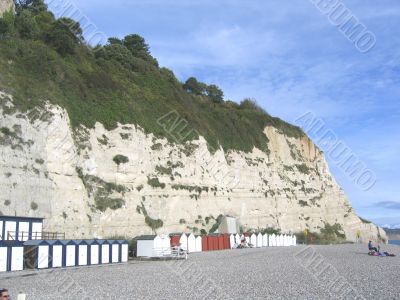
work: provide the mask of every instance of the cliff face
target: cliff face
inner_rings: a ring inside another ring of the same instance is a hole
[[[9,11],[10,9],[14,10],[14,1],[12,0],[1,0],[0,3],[0,16],[2,16],[4,12]]]
[[[356,240],[356,232],[361,232],[363,240],[385,238],[385,233],[372,224],[364,224],[356,215],[344,193],[332,177],[322,153],[307,137],[299,139],[289,138],[272,127],[267,127],[264,132],[269,140],[267,153],[254,148],[251,153],[218,151],[210,153],[203,138],[184,145],[172,144],[149,135],[133,125],[120,126],[109,132],[98,122],[93,130],[84,128],[72,132],[66,111],[55,105],[23,114],[13,109],[12,96],[1,93],[0,174],[0,208],[2,214],[45,217],[45,230],[66,232],[69,237],[105,237],[115,235],[133,236],[152,232],[151,226],[163,225],[157,233],[209,229],[220,214],[237,217],[244,228],[279,227],[284,232],[297,232],[307,228],[317,231],[326,223],[341,223],[349,240]]]

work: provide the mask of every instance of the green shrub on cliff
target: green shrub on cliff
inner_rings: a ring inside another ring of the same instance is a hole
[[[129,161],[128,157],[127,157],[123,155],[117,155],[113,157],[113,161],[119,166],[120,164],[124,164],[128,162],[129,162]]]
[[[263,131],[266,125],[272,125],[288,136],[299,137],[303,135],[302,130],[249,105],[238,105],[223,101],[223,92],[216,86],[204,87],[204,92],[192,92],[178,81],[172,71],[159,67],[156,59],[151,56],[150,49],[143,38],[135,34],[127,36],[121,40],[112,37],[106,45],[90,48],[85,44],[79,24],[65,18],[57,20],[41,0],[26,1],[26,3],[17,7],[17,14],[3,22],[0,46],[0,89],[12,93],[15,98],[15,104],[19,110],[25,111],[44,104],[44,99],[63,107],[68,111],[72,127],[83,125],[92,128],[96,122],[100,122],[108,129],[115,128],[118,123],[139,125],[147,133],[153,133],[156,137],[165,138],[174,143],[181,143],[198,138],[199,134],[205,137],[212,151],[217,150],[220,146],[227,150],[231,149],[249,152],[255,147],[267,151],[268,140]],[[170,112],[176,112],[176,117],[168,128],[162,126],[156,121]],[[175,124],[188,124],[184,127],[180,126],[173,130]]]
[[[297,241],[300,245],[302,243],[311,244],[331,244],[344,243],[348,243],[346,240],[346,236],[342,227],[340,224],[336,223],[332,225],[328,223],[325,223],[324,227],[320,229],[320,233],[316,232],[304,231],[296,233]]]

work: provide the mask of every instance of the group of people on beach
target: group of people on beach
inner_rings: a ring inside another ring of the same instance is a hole
[[[369,250],[368,254],[372,256],[379,256],[383,257],[386,256],[390,256],[392,257],[396,255],[389,253],[385,251],[386,252],[381,252],[380,250],[380,246],[378,243],[377,247],[374,247],[371,240],[370,240],[368,244],[368,248]]]

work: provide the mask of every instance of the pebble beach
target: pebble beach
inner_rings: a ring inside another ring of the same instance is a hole
[[[344,245],[275,247],[252,249],[240,249],[190,254],[188,260],[168,261],[139,261],[133,260],[126,264],[108,265],[35,271],[25,271],[0,274],[0,286],[9,289],[13,299],[17,299],[18,292],[27,294],[26,299],[206,299],[399,299],[400,289],[398,282],[400,275],[400,247],[392,245],[383,246],[383,250],[394,253],[397,257],[372,257],[367,255],[366,245]]]

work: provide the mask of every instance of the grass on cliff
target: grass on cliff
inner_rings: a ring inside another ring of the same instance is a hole
[[[307,233],[303,231],[301,232],[295,233],[297,240],[297,244],[318,244],[322,245],[327,244],[335,244],[350,243],[346,240],[346,236],[342,227],[338,222],[332,225],[328,223],[325,223],[324,227],[320,229],[319,233],[315,232],[311,232],[307,231]]]
[[[63,107],[68,111],[72,126],[76,127],[82,124],[90,128],[98,121],[108,129],[116,128],[117,123],[139,125],[148,133],[153,133],[159,137],[166,137],[172,142],[184,142],[175,140],[156,120],[174,110],[189,123],[182,133],[193,131],[197,133],[189,135],[188,139],[196,139],[198,133],[206,138],[210,148],[215,150],[221,146],[226,150],[239,150],[250,152],[254,147],[268,151],[268,141],[263,132],[265,126],[272,125],[288,136],[299,137],[304,135],[301,129],[272,116],[259,109],[246,105],[241,106],[231,101],[216,103],[203,95],[196,95],[185,90],[172,71],[159,67],[155,59],[148,53],[130,51],[122,45],[117,46],[109,44],[92,49],[86,45],[79,30],[75,30],[72,36],[70,28],[79,28],[79,24],[65,28],[66,19],[56,20],[41,0],[32,5],[18,8],[17,15],[7,13],[0,23],[0,88],[14,95],[15,103],[19,110],[24,111],[43,105],[45,100]]]

